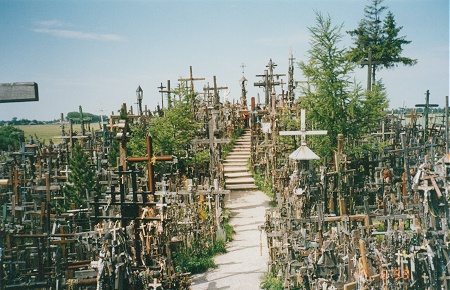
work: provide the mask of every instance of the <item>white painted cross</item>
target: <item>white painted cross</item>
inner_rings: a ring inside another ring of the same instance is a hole
[[[301,131],[280,131],[279,134],[281,136],[286,136],[301,135],[301,145],[299,148],[289,155],[289,159],[300,160],[307,160],[320,159],[317,155],[306,146],[306,135],[327,135],[327,130],[310,131],[306,131],[306,126],[305,115],[306,117],[305,109],[301,109]]]

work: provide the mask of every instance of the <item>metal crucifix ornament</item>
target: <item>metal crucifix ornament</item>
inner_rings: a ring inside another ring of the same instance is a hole
[[[328,130],[306,131],[305,109],[301,109],[301,131],[280,131],[279,134],[281,136],[286,136],[301,135],[301,143],[300,147],[295,150],[294,152],[289,155],[289,158],[295,160],[311,160],[320,159],[312,150],[307,147],[306,142],[306,135],[326,135]]]

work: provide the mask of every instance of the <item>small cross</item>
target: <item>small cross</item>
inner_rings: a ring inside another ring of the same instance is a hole
[[[244,70],[246,66],[243,62],[240,67],[242,68],[242,73],[244,76]]]

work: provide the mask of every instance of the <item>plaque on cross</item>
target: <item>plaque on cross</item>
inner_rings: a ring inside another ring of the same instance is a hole
[[[306,135],[326,135],[328,130],[310,131],[306,131],[305,111],[303,108],[301,111],[301,131],[280,131],[279,134],[281,136],[290,136],[301,135],[301,145],[299,148],[289,155],[289,158],[295,160],[310,160],[319,159],[319,157],[311,150],[307,147],[306,142]]]

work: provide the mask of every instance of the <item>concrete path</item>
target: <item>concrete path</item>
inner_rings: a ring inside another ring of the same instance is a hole
[[[243,289],[247,290],[260,289],[261,276],[267,272],[268,253],[265,233],[259,231],[258,226],[263,225],[265,221],[265,209],[269,207],[269,198],[262,192],[257,190],[255,191],[232,191],[230,198],[226,200],[226,208],[230,210],[231,216],[231,222],[236,232],[233,241],[227,245],[227,253],[219,256],[215,256],[216,269],[211,269],[205,273],[192,276],[192,290],[217,289]],[[259,244],[262,240],[262,246]]]

